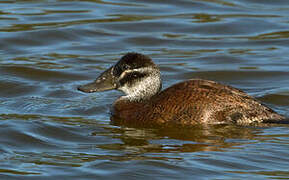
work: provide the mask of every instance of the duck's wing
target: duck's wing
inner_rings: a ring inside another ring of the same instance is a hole
[[[278,114],[268,107],[264,105],[254,98],[253,97],[238,89],[212,81],[197,79],[194,79],[176,84],[162,91],[155,99],[153,104],[155,111],[164,114],[161,112],[166,112],[163,118],[169,121],[176,121],[176,123],[186,124],[207,123],[244,123],[261,122],[264,120],[280,120],[285,118]]]

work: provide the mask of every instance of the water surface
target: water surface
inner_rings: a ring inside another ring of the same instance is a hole
[[[164,88],[185,79],[200,78],[213,80],[237,87],[256,97],[281,114],[289,117],[289,2],[282,0],[218,0],[144,1],[58,0],[5,0],[0,2],[0,179],[99,179],[103,178],[112,179],[258,179],[289,179],[289,125],[279,125],[267,127],[238,126],[226,125],[199,127],[184,129],[138,129],[114,126],[109,123],[109,107],[121,93],[116,91],[91,94],[84,94],[76,90],[77,85],[93,80],[100,72],[109,67],[128,51],[140,52],[150,56],[161,67]]]

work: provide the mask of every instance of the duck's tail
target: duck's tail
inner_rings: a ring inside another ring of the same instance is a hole
[[[287,117],[288,118],[285,117],[284,119],[280,119],[276,120],[277,119],[271,119],[263,120],[262,123],[266,123],[279,124],[289,124],[289,118]]]

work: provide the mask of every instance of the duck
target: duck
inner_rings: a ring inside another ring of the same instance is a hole
[[[177,83],[169,87],[162,91],[162,83],[160,69],[152,60],[149,56],[134,52],[129,52],[120,58],[118,62],[99,75],[93,82],[83,85],[78,86],[78,90],[87,93],[100,92],[110,90],[117,90],[121,91],[125,94],[119,97],[112,105],[111,112],[111,120],[112,124],[127,126],[149,127],[162,126],[189,126],[207,124],[244,124],[273,122],[280,122],[286,118],[273,110],[246,93],[239,89],[210,80],[198,79],[192,79]]]

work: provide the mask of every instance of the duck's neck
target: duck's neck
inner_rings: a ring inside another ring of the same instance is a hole
[[[139,102],[148,100],[160,92],[162,85],[161,80],[159,72],[158,74],[153,74],[139,81],[134,83],[133,86],[128,87],[126,86],[125,86],[119,89],[124,92],[126,95],[119,98],[119,100],[137,101]]]

